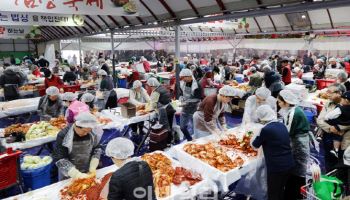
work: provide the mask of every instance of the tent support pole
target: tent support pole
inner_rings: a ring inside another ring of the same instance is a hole
[[[176,82],[175,89],[176,99],[178,99],[180,94],[180,82],[179,84],[180,79],[179,75],[180,71],[180,28],[177,24],[177,26],[175,26],[175,63],[173,64],[176,64]]]
[[[78,38],[79,50],[79,55],[80,67],[82,67],[82,62],[83,64],[82,60],[82,56],[81,43],[81,38]]]
[[[115,67],[115,54],[114,39],[114,31],[115,30],[111,29],[111,46],[112,62],[112,69],[113,75],[112,73],[113,80],[113,84],[115,88],[116,86],[116,82],[117,80],[116,81],[117,76],[116,78]]]

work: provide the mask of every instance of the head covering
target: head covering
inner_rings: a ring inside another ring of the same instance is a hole
[[[188,62],[189,60],[189,58],[187,57],[183,57],[183,61],[185,62]]]
[[[131,88],[135,89],[141,87],[142,87],[142,82],[138,80],[137,80],[133,82],[133,87]]]
[[[324,63],[324,60],[322,59],[317,59],[317,62],[321,62]]]
[[[101,69],[97,71],[99,72],[97,74],[100,76],[107,76],[108,75],[106,71]]]
[[[59,89],[58,88],[54,86],[51,86],[46,89],[46,94],[50,96],[54,96],[59,95]]]
[[[271,91],[265,87],[261,87],[257,89],[255,94],[260,98],[264,99],[266,100],[270,95],[271,97]]]
[[[160,85],[159,81],[155,78],[151,77],[153,78],[149,78],[147,82],[148,85],[152,87],[156,87],[160,86]]]
[[[350,91],[346,91],[348,92],[343,93],[341,97],[350,101]]]
[[[64,67],[64,72],[70,72],[72,70],[68,67]]]
[[[101,58],[97,61],[101,62],[105,62],[105,59],[103,58]]]
[[[38,57],[40,58],[38,59],[44,59],[44,56],[42,55]]]
[[[85,128],[95,128],[97,125],[97,118],[92,114],[88,112],[81,112],[76,118],[76,122],[74,123],[78,126]]]
[[[95,96],[90,93],[86,93],[82,95],[81,100],[81,101],[85,103],[89,103],[93,101],[94,101],[95,97]]]
[[[267,105],[262,105],[258,107],[256,111],[258,119],[261,121],[268,122],[274,120],[278,119],[277,118],[277,113],[272,110],[271,106]]]
[[[333,57],[329,59],[329,62],[336,62],[337,61],[336,58]]]
[[[297,73],[301,70],[300,69],[299,67],[295,67],[294,70],[295,73]]]
[[[342,80],[345,81],[347,80],[348,76],[347,72],[343,71],[342,71],[337,74],[337,78]]]
[[[250,72],[256,72],[256,70],[257,72],[256,67],[250,67]]]
[[[283,89],[285,90],[282,90],[279,94],[284,100],[286,102],[292,105],[296,105],[300,102],[299,101],[296,95],[295,95],[289,90]]]
[[[123,160],[126,159],[134,154],[134,145],[132,141],[126,138],[120,137],[113,139],[108,143],[105,151],[107,156],[114,158]]]
[[[140,61],[147,61],[147,59],[143,56],[141,56]]]
[[[184,77],[191,76],[193,75],[192,71],[190,69],[184,68],[186,69],[182,69],[179,75],[180,77]]]
[[[64,92],[62,99],[65,101],[70,101],[71,102],[77,99],[77,95],[71,92],[66,92],[65,94]]]
[[[266,72],[268,72],[272,70],[272,68],[268,65],[267,65],[263,67],[263,71]]]
[[[220,95],[233,97],[237,96],[242,97],[241,93],[242,93],[241,91],[230,86],[226,85],[220,89],[219,92]]]

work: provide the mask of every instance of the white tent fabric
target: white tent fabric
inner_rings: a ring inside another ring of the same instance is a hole
[[[307,42],[302,38],[297,39],[243,39],[236,48],[258,49],[271,50],[301,50],[308,50]],[[219,41],[211,41],[191,42],[181,43],[181,52],[201,52],[206,53],[211,51],[209,50],[228,49],[233,49],[233,46],[229,42],[225,40]],[[350,40],[346,38],[319,38],[312,41],[313,50],[319,50],[328,51],[347,50],[350,45]],[[129,42],[127,43],[123,43],[114,50],[151,50],[154,48],[145,42]],[[111,43],[105,43],[87,42],[82,44],[82,50],[86,51],[93,50],[111,50]],[[174,52],[175,48],[175,44],[172,42],[163,42],[165,43],[156,42],[155,44],[156,50],[161,50],[163,49],[168,52]],[[66,47],[65,50],[78,50],[78,45],[72,43],[72,44]],[[230,41],[232,43],[236,42]]]

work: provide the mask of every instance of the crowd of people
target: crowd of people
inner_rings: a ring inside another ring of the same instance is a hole
[[[337,82],[328,87],[327,92],[330,101],[325,105],[316,120],[317,130],[315,134],[321,138],[325,152],[325,163],[327,172],[339,167],[341,179],[348,185],[347,171],[349,167],[343,161],[349,159],[350,131],[350,82],[348,78],[348,72],[350,65],[348,57],[340,59],[323,57],[316,58],[310,53],[301,59],[290,57],[280,58],[277,54],[263,60],[256,56],[251,59],[246,59],[241,56],[236,61],[203,57],[198,59],[194,56],[183,57],[178,65],[173,57],[161,58],[153,66],[142,56],[138,62],[134,56],[125,68],[133,69],[133,74],[128,74],[128,84],[130,89],[129,102],[135,105],[138,109],[148,107],[148,109],[157,111],[159,124],[171,131],[167,141],[169,146],[180,143],[179,138],[173,129],[173,121],[176,110],[171,103],[174,91],[179,91],[181,106],[180,128],[187,141],[211,135],[223,138],[228,129],[225,113],[234,107],[234,102],[238,99],[246,99],[242,123],[242,127],[251,123],[262,124],[262,130],[251,140],[251,145],[256,148],[262,147],[267,171],[267,195],[269,200],[286,199],[300,199],[300,187],[306,183],[307,164],[310,158],[310,134],[313,130],[300,105],[301,98],[284,87],[292,83],[292,78],[302,79],[304,73],[312,72],[316,79],[324,78],[327,69],[337,69],[344,70],[337,75]],[[22,66],[4,66],[0,76],[0,87],[4,88],[5,100],[19,99],[18,88],[27,82],[27,75],[22,68],[27,67],[30,75],[45,78],[46,95],[40,98],[38,109],[41,120],[47,120],[54,117],[64,116],[70,124],[58,134],[53,156],[61,180],[68,177],[77,178],[84,178],[96,172],[101,153],[99,142],[96,117],[92,114],[99,109],[111,108],[107,100],[112,96],[115,108],[117,101],[110,63],[103,58],[91,59],[81,67],[73,65],[62,67],[58,61],[53,68],[49,68],[50,63],[41,56],[37,61],[25,57]],[[109,142],[106,152],[120,169],[111,177],[109,199],[132,199],[133,188],[153,186],[152,177],[149,166],[145,162],[131,159],[134,149],[132,142],[124,138],[118,138]],[[63,93],[62,89],[65,84],[73,84],[79,80],[94,80],[98,82],[97,90],[103,92],[106,98],[102,107],[98,107],[96,95],[85,91],[79,95],[69,92]],[[180,68],[180,81],[179,88],[170,90],[156,78],[152,77],[147,79],[145,84],[141,82],[147,72],[175,72],[176,66]],[[238,89],[228,85],[234,82],[247,82],[251,89],[245,95]],[[143,134],[143,121],[130,125],[134,134]],[[209,87],[218,89],[215,94],[207,95],[205,90]],[[141,63],[145,69],[139,71],[135,70],[134,65]],[[64,70],[63,79],[58,75]],[[125,188],[126,182],[130,186]]]

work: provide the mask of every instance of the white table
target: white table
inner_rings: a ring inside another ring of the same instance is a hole
[[[37,111],[38,106],[40,98],[41,97],[34,97],[36,98],[20,99],[7,102],[0,102],[0,118],[8,117],[18,115],[27,113]]]
[[[36,190],[28,192],[23,194],[8,198],[5,200],[60,200],[60,190],[67,186],[71,180],[67,180],[61,181],[56,183]],[[96,176],[97,178],[101,178],[105,176],[107,174],[115,171],[119,168],[115,165],[110,165],[112,166],[107,167],[97,170]]]

